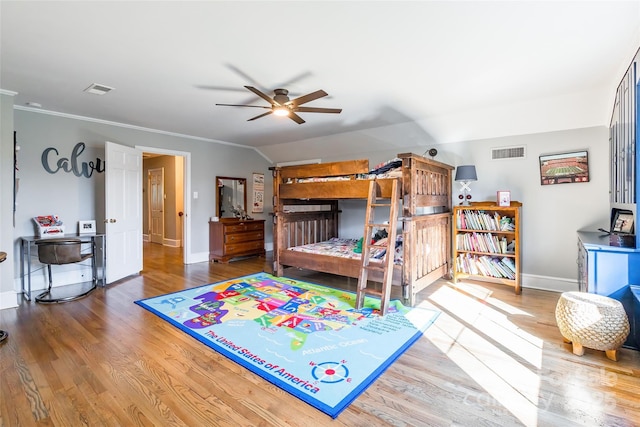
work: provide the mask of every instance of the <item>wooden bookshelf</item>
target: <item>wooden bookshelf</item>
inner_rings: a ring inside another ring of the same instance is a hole
[[[453,212],[453,278],[455,283],[462,278],[468,278],[495,282],[513,286],[516,294],[521,294],[520,230],[520,210],[523,204],[513,200],[509,206],[499,206],[494,202],[472,202],[470,206],[455,206]]]

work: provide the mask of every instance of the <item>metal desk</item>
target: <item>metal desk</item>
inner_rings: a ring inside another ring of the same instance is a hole
[[[88,234],[68,233],[56,236],[56,238],[75,238],[79,239],[84,243],[91,243],[93,259],[97,264],[97,270],[101,273],[95,279],[103,288],[106,284],[105,268],[106,264],[106,254],[105,250],[106,234]],[[23,298],[29,301],[31,300],[31,266],[32,248],[37,240],[43,239],[42,237],[34,236],[22,236],[20,239],[21,248],[20,255],[20,265],[21,283]],[[96,252],[99,252],[100,257],[98,258]],[[26,277],[26,287],[25,284],[25,275]],[[100,245],[97,245],[98,241]]]

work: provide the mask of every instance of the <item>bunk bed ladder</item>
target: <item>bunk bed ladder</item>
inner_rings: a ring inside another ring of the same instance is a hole
[[[379,203],[377,193],[379,185],[375,179],[370,182],[366,211],[362,250],[362,261],[357,289],[356,302],[356,309],[362,309],[366,294],[380,297],[380,311],[382,315],[386,315],[390,298],[394,261],[398,208],[399,179],[394,179],[390,198],[388,203]],[[370,252],[372,248],[371,239],[374,228],[385,228],[387,232],[387,249],[381,263],[376,262],[370,263]],[[369,271],[378,271],[383,272],[382,291],[367,289]],[[375,223],[375,215],[373,210],[377,207],[389,207],[389,219],[388,224],[380,223]]]

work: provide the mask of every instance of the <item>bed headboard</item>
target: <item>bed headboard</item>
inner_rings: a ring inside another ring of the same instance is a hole
[[[402,169],[403,173],[403,216],[411,216],[420,214],[420,208],[428,207],[433,209],[434,213],[441,212],[452,212],[451,197],[453,166],[411,153],[402,153],[397,156],[403,161]]]

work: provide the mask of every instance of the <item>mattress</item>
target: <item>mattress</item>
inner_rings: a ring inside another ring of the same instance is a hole
[[[288,250],[343,258],[356,259],[361,259],[361,253],[354,251],[358,245],[358,239],[338,238],[332,238],[326,241],[288,248]],[[373,260],[381,261],[387,251],[386,240],[382,239],[371,246],[371,256]],[[394,264],[402,264],[402,243],[401,236],[398,236],[395,247],[394,254]]]

